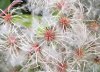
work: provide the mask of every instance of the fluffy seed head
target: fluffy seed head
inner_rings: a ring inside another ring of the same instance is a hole
[[[57,3],[56,4],[57,8],[60,9],[63,7],[64,3],[65,2],[59,2]]]
[[[55,32],[54,31],[50,29],[46,29],[45,34],[44,32],[44,37],[46,41],[53,41],[55,38]]]
[[[67,26],[68,28],[70,21],[68,18],[64,17],[63,17],[59,19],[60,26],[64,28],[65,30]]]
[[[33,51],[39,52],[40,50],[39,44],[38,43],[34,43],[32,46],[32,48],[35,50]]]
[[[84,52],[82,48],[77,48],[75,51],[75,56],[80,59],[81,58],[84,56]]]
[[[16,37],[14,36],[9,36],[8,39],[8,43],[11,44],[15,44],[16,42]]]
[[[11,14],[7,14],[3,17],[6,22],[11,22],[12,18],[12,15]]]
[[[59,63],[58,71],[61,72],[66,72],[67,65],[64,63]]]
[[[99,29],[99,25],[98,24],[93,22],[93,23],[90,24],[90,29],[97,31]]]

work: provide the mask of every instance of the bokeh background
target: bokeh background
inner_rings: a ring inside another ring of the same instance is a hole
[[[0,0],[0,9],[4,9],[10,4],[10,0]]]

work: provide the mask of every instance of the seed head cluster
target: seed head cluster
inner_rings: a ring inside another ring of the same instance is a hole
[[[7,64],[8,65],[4,65],[4,71],[1,72],[100,72],[100,33],[99,16],[98,19],[95,19],[95,14],[92,14],[93,3],[97,1],[91,0],[41,0],[27,0],[26,4],[17,7],[13,7],[13,5],[10,5],[7,10],[8,11],[3,11],[1,8],[0,10],[4,15],[0,15],[0,53],[4,53],[4,60]],[[30,15],[22,13],[21,10],[22,10],[26,11],[28,10],[32,13]],[[20,2],[22,3],[22,1],[16,0],[11,4],[15,3],[16,4]],[[8,66],[6,71],[5,66]],[[91,4],[88,6],[87,2]],[[86,1],[86,3],[83,2]]]

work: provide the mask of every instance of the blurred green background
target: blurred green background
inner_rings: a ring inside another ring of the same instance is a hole
[[[4,9],[3,10],[10,4],[10,0],[0,0],[0,9]]]
[[[16,23],[16,22],[20,22],[23,26],[28,27],[32,26],[31,25],[32,18],[31,15],[23,14],[24,15],[19,15],[21,16],[25,19],[23,20],[19,17],[15,16],[17,17],[14,17],[12,21]],[[0,0],[0,9],[4,10],[5,9],[10,5],[10,0]],[[1,10],[0,12],[1,14]]]

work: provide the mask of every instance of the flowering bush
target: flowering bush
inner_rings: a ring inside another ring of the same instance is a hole
[[[0,17],[0,53],[4,56],[0,58],[1,62],[0,68],[2,68],[0,72],[100,72],[100,43],[100,35],[99,30],[100,32],[99,19],[99,15],[95,15],[99,12],[98,7],[93,6],[99,1],[89,0],[27,0],[26,4],[16,7],[12,7],[15,5],[19,3],[20,3],[24,2],[20,0],[15,0],[9,5],[7,9],[3,11],[4,10],[0,9],[1,12]],[[31,12],[31,14],[24,14],[23,15],[22,10],[27,11],[27,10]],[[98,9],[96,10],[93,9]]]

